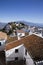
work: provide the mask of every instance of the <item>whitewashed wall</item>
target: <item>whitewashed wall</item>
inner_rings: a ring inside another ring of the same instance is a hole
[[[5,46],[5,41],[7,40],[0,40],[1,44],[0,49],[0,51],[4,50]]]
[[[25,36],[25,33],[17,33],[18,40],[20,40],[21,37]]]
[[[18,61],[19,60],[26,58],[26,65],[34,65],[33,59],[31,57],[27,51],[27,55],[25,55],[25,49],[26,49],[24,45],[23,44],[19,46],[9,50],[5,52],[6,54],[6,62],[9,61],[13,61],[14,60],[15,62],[15,57],[18,57]],[[15,53],[15,49],[18,49],[18,53]]]
[[[24,55],[24,49],[25,49],[23,45],[20,45],[20,46],[13,48],[5,52],[6,54],[6,61],[10,61],[15,60],[15,57],[18,57],[19,61],[21,59],[23,59]],[[18,49],[18,53],[15,53],[15,49]]]

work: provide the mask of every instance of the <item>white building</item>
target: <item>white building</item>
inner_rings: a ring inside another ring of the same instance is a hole
[[[42,33],[36,32],[35,33],[31,33],[33,34],[42,38],[43,38]]]
[[[18,22],[15,23],[17,27],[18,25],[19,27],[19,23]]]
[[[10,49],[6,51],[6,61],[11,61],[16,60],[14,61],[24,59],[24,56],[25,52],[24,54],[25,50],[23,43],[22,45],[20,45],[16,47]]]
[[[25,32],[22,30],[17,30],[17,36],[19,41],[22,37],[26,36],[25,35]]]
[[[25,58],[26,65],[40,65],[41,62],[42,64],[43,59],[42,61],[43,57],[43,38],[41,38],[38,36],[31,34],[33,35],[27,36],[19,40],[14,41],[7,44],[6,43],[5,50],[4,48],[6,58],[6,62],[12,61],[16,62],[14,61],[24,60]],[[40,40],[40,41],[39,42],[39,40]]]
[[[25,44],[22,44],[18,46],[10,49],[9,50],[5,50],[6,56],[6,62],[10,61],[14,61],[25,60],[26,64],[27,65],[28,65],[29,62],[29,65],[34,65],[34,63],[31,57],[27,51],[27,50],[24,45]]]

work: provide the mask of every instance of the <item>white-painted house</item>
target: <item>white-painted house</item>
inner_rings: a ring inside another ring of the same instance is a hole
[[[42,60],[43,56],[43,38],[41,38],[35,35],[29,35],[31,36],[26,36],[26,37],[19,40],[14,41],[7,44],[6,43],[5,50],[4,48],[6,58],[6,62],[13,61],[24,60],[25,58],[26,65],[40,65],[39,59],[40,60]],[[4,43],[1,42],[1,44],[4,44]],[[40,40],[40,41],[39,42],[39,40]],[[4,41],[3,40],[3,42],[4,42]],[[4,46],[5,45],[3,45],[3,46]],[[36,60],[35,61],[35,59],[36,59]],[[33,60],[34,60],[34,61],[33,62]],[[35,62],[35,63],[34,64],[34,62]]]
[[[25,60],[26,64],[27,65],[28,65],[29,62],[29,65],[34,65],[34,63],[31,57],[27,51],[27,50],[24,45],[25,44],[22,44],[18,46],[13,48],[6,51],[5,50],[6,56],[6,62],[10,61],[14,61]]]
[[[26,36],[25,35],[25,31],[21,30],[17,30],[17,36],[19,41],[21,38],[22,37]]]
[[[22,45],[20,45],[11,49],[7,50],[6,53],[6,61],[11,61],[16,60],[14,61],[19,60],[24,59],[25,52],[24,54],[25,50],[23,43]]]

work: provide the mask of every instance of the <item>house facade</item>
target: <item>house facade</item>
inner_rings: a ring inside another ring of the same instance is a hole
[[[17,30],[17,36],[19,41],[22,37],[26,36],[25,35],[25,32],[22,30]]]
[[[13,61],[14,60],[15,61],[24,59],[25,52],[24,54],[25,50],[23,43],[22,45],[20,45],[11,49],[7,50],[6,52],[5,50],[6,56],[6,61]]]
[[[27,36],[19,40],[14,41],[10,43],[6,44],[4,51],[5,51],[5,55],[6,59],[5,57],[6,61],[7,62],[13,61],[16,62],[14,61],[24,60],[25,58],[26,65],[39,65],[41,64],[39,63],[43,63],[43,38],[40,37],[33,34],[29,36]],[[40,41],[39,42],[39,40],[40,40]],[[43,64],[42,64],[42,65],[43,65]]]
[[[5,50],[6,56],[6,62],[13,61],[14,61],[17,62],[15,61],[25,60],[26,65],[29,63],[29,65],[34,65],[34,61],[33,60],[29,54],[27,50],[24,45],[25,44],[22,44],[18,46],[13,48],[6,51]]]

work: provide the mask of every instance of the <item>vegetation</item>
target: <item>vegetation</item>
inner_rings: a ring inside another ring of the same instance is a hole
[[[14,31],[12,30],[20,29],[24,28],[25,24],[21,22],[20,23],[16,22],[9,22],[2,30],[2,31],[7,33],[9,35]],[[13,28],[12,29],[10,28],[8,33],[6,30],[6,26],[9,25]],[[15,25],[18,24],[18,26]]]

